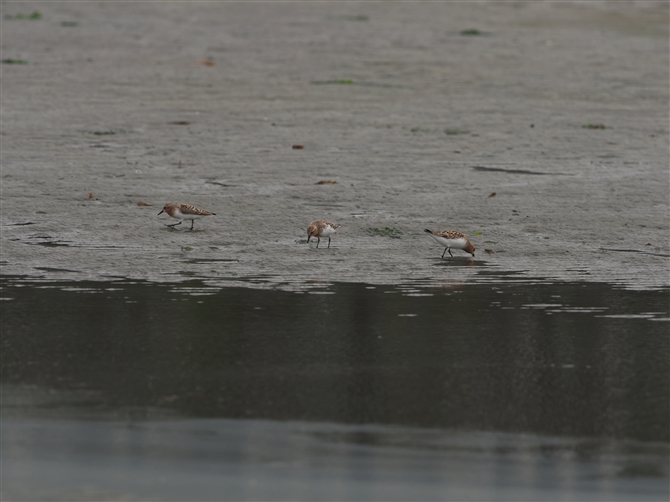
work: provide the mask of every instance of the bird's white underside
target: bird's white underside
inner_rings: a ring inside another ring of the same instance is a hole
[[[429,235],[434,238],[437,242],[446,248],[447,247],[453,249],[463,249],[466,247],[467,243],[466,239],[462,238],[452,239],[447,239],[443,237],[432,234]]]
[[[330,226],[326,226],[324,230],[320,233],[320,237],[327,237],[333,235],[336,231],[337,230]]]
[[[174,213],[174,217],[179,219],[186,220],[193,220],[201,218],[206,215],[192,214],[185,214],[178,210],[177,209]]]

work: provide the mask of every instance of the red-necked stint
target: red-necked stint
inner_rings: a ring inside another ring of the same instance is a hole
[[[475,246],[470,241],[465,234],[457,231],[448,230],[440,231],[433,231],[425,228],[425,232],[429,233],[438,243],[445,247],[442,257],[443,259],[446,252],[449,252],[450,256],[454,257],[450,249],[461,249],[466,252],[471,254],[474,258],[475,254]]]
[[[311,238],[316,236],[317,240],[317,244],[316,248],[318,248],[320,241],[320,237],[328,237],[328,248],[330,247],[331,239],[330,235],[333,235],[340,226],[340,224],[334,223],[324,220],[316,220],[311,223],[307,229],[307,233],[308,237],[307,242],[309,244]]]
[[[183,220],[191,220],[191,226],[190,230],[193,230],[194,220],[207,216],[216,214],[196,207],[190,204],[184,203],[176,203],[173,202],[166,204],[158,215],[162,214],[164,212],[168,214],[171,217],[181,220],[177,223],[166,226],[173,228],[183,222]]]

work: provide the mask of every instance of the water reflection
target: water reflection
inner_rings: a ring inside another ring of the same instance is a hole
[[[549,437],[518,434],[470,432],[371,425],[216,419],[147,420],[130,422],[94,420],[9,420],[3,422],[3,460],[3,500],[450,500],[533,501],[542,500],[667,501],[667,446],[658,443]]]
[[[313,284],[304,292],[214,286],[200,281],[161,285],[120,280],[105,282],[28,282],[16,277],[2,278],[2,499],[15,500],[594,500],[664,500],[668,498],[668,291],[624,291],[605,284],[526,283],[513,276],[491,274],[478,283],[418,281],[393,287],[356,284]],[[251,286],[258,286],[264,278],[252,278]]]
[[[21,387],[20,405],[4,407],[3,413],[36,416],[66,411],[124,413],[128,410],[159,409],[183,416],[268,419],[378,424],[662,441],[669,441],[668,291],[626,291],[603,284],[526,284],[501,278],[497,283],[382,286],[334,284],[305,293],[238,288],[216,288],[197,281],[163,285],[117,281],[105,283],[27,283],[17,278],[2,279],[2,380],[4,389]],[[83,401],[27,399],[31,388],[38,394],[47,389],[87,396]]]

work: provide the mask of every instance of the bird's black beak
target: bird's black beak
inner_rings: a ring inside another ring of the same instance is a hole
[[[164,211],[165,210],[160,210],[162,211],[158,213],[158,215],[162,214]]]

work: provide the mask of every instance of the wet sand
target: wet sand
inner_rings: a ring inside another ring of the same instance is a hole
[[[421,281],[477,281],[486,268],[520,273],[531,280],[546,278],[615,282],[630,288],[667,287],[670,246],[668,222],[668,4],[658,3],[358,3],[97,3],[21,2],[3,5],[3,59],[24,60],[28,64],[2,64],[2,261],[4,273],[63,279],[101,279],[118,276],[166,282],[199,276],[213,282],[256,277],[292,289],[323,280],[386,283]],[[469,235],[478,249],[475,261],[458,252],[455,260],[439,260],[442,251],[422,229],[457,229]],[[218,215],[196,222],[195,230],[165,228],[168,219],[157,214],[168,201],[190,202]],[[320,217],[341,223],[330,250],[305,245],[307,224]],[[394,239],[370,228],[401,231]],[[15,19],[39,10],[41,20]]]

